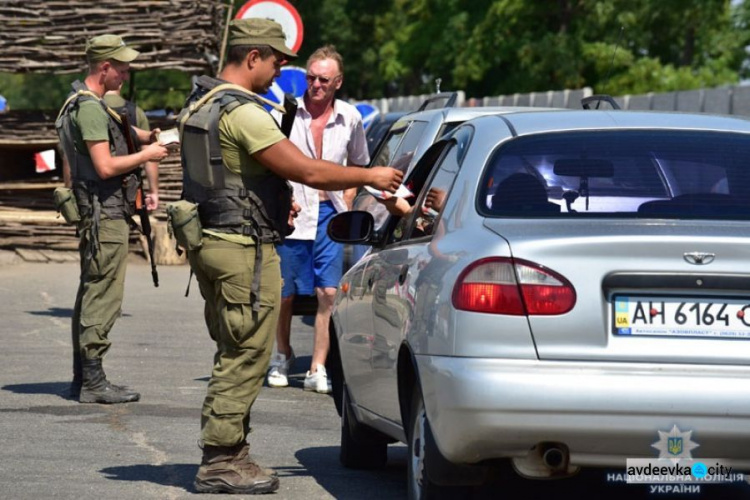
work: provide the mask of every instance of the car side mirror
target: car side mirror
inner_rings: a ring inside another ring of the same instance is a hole
[[[337,214],[331,220],[328,225],[327,232],[328,236],[334,241],[347,244],[362,243],[370,243],[373,237],[375,224],[373,216],[369,212],[359,211],[350,211]]]

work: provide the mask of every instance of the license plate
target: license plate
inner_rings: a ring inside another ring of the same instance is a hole
[[[722,299],[628,296],[614,296],[613,333],[619,335],[646,336],[707,337],[734,338],[750,338],[750,301],[746,299]]]

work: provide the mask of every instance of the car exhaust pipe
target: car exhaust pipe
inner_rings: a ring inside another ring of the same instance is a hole
[[[543,463],[553,471],[563,470],[563,469],[567,468],[568,457],[567,456],[567,451],[556,446],[552,446],[544,451],[542,455]]]
[[[532,448],[526,456],[513,458],[513,466],[517,473],[524,477],[531,479],[537,479],[560,478],[572,476],[579,471],[579,467],[570,465],[570,452],[568,448],[564,443],[558,442],[541,442]]]

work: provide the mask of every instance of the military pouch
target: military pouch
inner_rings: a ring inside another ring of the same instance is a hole
[[[124,176],[122,185],[126,203],[133,206],[136,202],[140,185],[138,177],[133,173]]]
[[[168,225],[170,236],[174,237],[179,245],[186,250],[190,251],[201,247],[202,243],[202,227],[199,216],[198,205],[186,200],[180,200],[166,205],[166,210],[168,217]]]
[[[68,224],[75,224],[81,220],[81,218],[77,202],[72,189],[65,187],[57,187],[54,191],[54,205],[56,209],[63,217]]]

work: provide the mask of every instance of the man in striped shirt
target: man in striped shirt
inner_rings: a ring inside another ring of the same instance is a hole
[[[294,295],[317,295],[318,304],[314,330],[314,345],[311,365],[304,382],[304,389],[324,393],[330,392],[330,384],[324,367],[330,344],[329,325],[336,289],[342,275],[343,257],[343,246],[329,239],[326,230],[329,220],[338,213],[350,209],[357,188],[341,191],[323,191],[293,182],[295,200],[302,208],[295,222],[295,229],[277,249],[281,259],[282,277],[284,281],[277,339],[277,353],[272,360],[267,383],[272,387],[284,387],[288,385],[288,372],[295,359],[289,342]],[[306,67],[307,91],[298,101],[298,112],[289,139],[307,156],[349,166],[361,166],[369,163],[369,155],[361,116],[354,106],[334,97],[343,82],[343,59],[333,46],[328,45],[318,49],[308,59]]]

